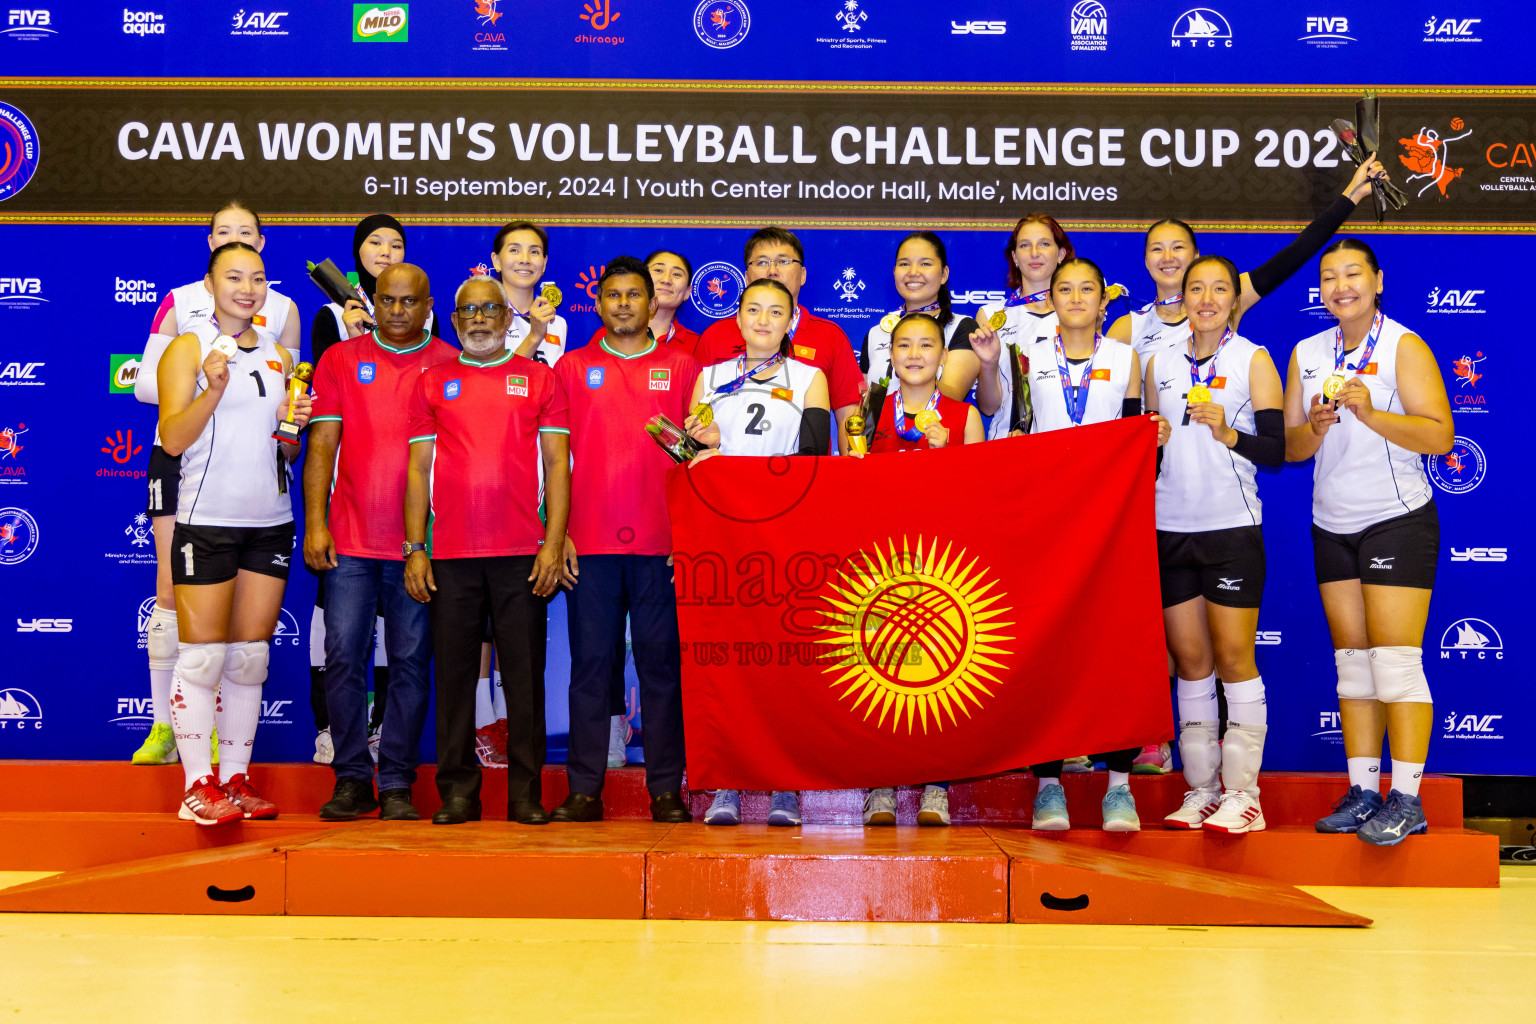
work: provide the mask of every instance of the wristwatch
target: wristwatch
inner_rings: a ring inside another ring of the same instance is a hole
[[[423,551],[427,548],[425,543],[414,543],[406,541],[402,545],[402,552],[404,557],[408,558],[411,553],[418,551]]]

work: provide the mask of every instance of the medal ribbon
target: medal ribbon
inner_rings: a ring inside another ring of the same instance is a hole
[[[1028,295],[1024,295],[1021,289],[1015,289],[1005,302],[1005,307],[1012,307],[1020,305],[1027,305],[1043,301],[1049,296],[1050,288]]]
[[[1191,387],[1207,385],[1215,375],[1216,364],[1221,351],[1233,336],[1233,332],[1229,327],[1225,331],[1209,361],[1209,371],[1202,380],[1200,375],[1199,366],[1194,354],[1194,338],[1191,332],[1189,357],[1190,361]]]
[[[784,357],[782,353],[777,353],[772,357],[750,370],[746,370],[746,355],[744,353],[738,357],[738,377],[714,389],[712,394],[721,396],[734,393],[742,388],[749,379],[766,369],[774,369],[784,362]]]
[[[1081,386],[1071,386],[1069,365],[1065,356],[1064,347],[1058,326],[1055,338],[1054,345],[1059,378],[1068,414],[1074,425],[1081,425],[1085,415],[1090,386],[1092,381],[1093,363],[1102,340],[1102,335],[1095,333],[1093,354],[1084,366]]]
[[[1184,297],[1182,291],[1166,299],[1160,300],[1155,300],[1153,306],[1171,306],[1182,302]]]
[[[924,437],[924,432],[916,428],[915,417],[913,426],[909,429],[907,425],[904,403],[900,390],[892,397],[894,429],[899,436],[909,441],[918,441]],[[940,395],[936,384],[925,409],[931,411],[936,409]]]
[[[1360,351],[1360,356],[1353,367],[1346,367],[1357,373],[1368,365],[1384,325],[1384,315],[1378,310],[1374,317],[1370,331]],[[1336,327],[1335,332],[1334,352],[1335,356],[1335,373],[1341,373],[1345,368],[1346,354],[1343,347],[1342,327]]]

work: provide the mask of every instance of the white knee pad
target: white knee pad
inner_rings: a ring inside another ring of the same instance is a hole
[[[1372,678],[1377,699],[1386,703],[1433,703],[1422,663],[1422,648],[1401,646],[1372,647],[1369,652]]]
[[[146,637],[149,668],[158,670],[173,669],[178,659],[179,649],[176,611],[165,609],[155,604],[146,629]]]
[[[225,664],[228,644],[221,643],[180,643],[175,665],[175,678],[184,684],[211,691],[217,687]]]
[[[1370,657],[1367,651],[1356,649],[1336,649],[1334,653],[1337,675],[1337,695],[1343,699],[1366,700],[1377,700],[1377,694]]]
[[[1235,682],[1222,682],[1222,688],[1228,702],[1229,707],[1236,703],[1260,703],[1265,701],[1265,689],[1262,677],[1256,677],[1250,680]]]
[[[229,683],[248,686],[261,686],[266,680],[268,673],[269,645],[267,641],[233,642],[227,645],[228,649],[223,668],[223,679]]]

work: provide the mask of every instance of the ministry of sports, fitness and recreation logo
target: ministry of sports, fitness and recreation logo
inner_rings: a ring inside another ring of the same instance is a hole
[[[866,284],[859,276],[855,268],[850,266],[845,268],[833,283],[833,287],[843,302],[855,302],[859,297],[859,293],[866,289]]]
[[[1220,12],[1210,8],[1197,7],[1181,14],[1175,22],[1171,35],[1171,43],[1174,48],[1202,48],[1231,47],[1233,34],[1229,22]]]
[[[1452,494],[1462,494],[1475,489],[1485,478],[1487,466],[1486,456],[1480,446],[1463,436],[1456,434],[1451,451],[1443,455],[1425,455],[1427,472],[1432,482],[1443,491]]]
[[[1488,621],[1476,618],[1463,618],[1455,621],[1445,630],[1440,647],[1442,660],[1502,660],[1504,655],[1504,647],[1500,634]]]
[[[1449,166],[1449,144],[1470,136],[1473,132],[1460,117],[1452,117],[1448,129],[1459,134],[1443,137],[1437,129],[1423,125],[1413,137],[1397,139],[1405,152],[1398,156],[1399,161],[1410,173],[1404,179],[1405,183],[1423,182],[1415,195],[1422,196],[1432,188],[1438,188],[1442,200],[1447,197],[1450,183],[1462,175],[1464,168]]]
[[[354,3],[353,42],[407,42],[409,30],[408,23],[408,4],[383,5],[378,4]]]
[[[697,37],[708,46],[719,49],[727,49],[735,46],[745,38],[750,28],[750,14],[745,4],[739,0],[702,0],[694,12],[693,25]]]
[[[20,109],[7,103],[0,102],[0,201],[13,197],[27,185],[36,173],[40,152],[35,127]]]
[[[718,319],[735,314],[746,282],[742,272],[729,263],[721,261],[706,263],[697,269],[693,278],[691,289],[691,300],[696,309],[707,316]]]
[[[39,537],[38,526],[35,519],[25,510],[15,507],[0,508],[0,566],[19,564],[29,558],[37,549]]]
[[[825,636],[816,641],[829,646],[824,655],[831,663],[822,670],[834,676],[831,686],[840,690],[839,699],[850,699],[855,713],[863,706],[863,720],[897,731],[928,733],[930,724],[942,731],[945,716],[958,725],[957,714],[970,717],[967,701],[979,710],[1007,666],[998,660],[1012,653],[996,644],[1008,638],[996,631],[1013,625],[997,619],[1012,609],[1001,605],[1007,594],[994,589],[998,583],[949,543],[940,553],[936,537],[925,547],[921,536],[913,547],[905,537],[887,541],[888,549],[859,553],[822,595]]]
[[[147,512],[137,512],[122,532],[127,544],[125,549],[104,552],[104,557],[119,565],[153,565],[156,561],[153,532],[150,519]],[[151,481],[150,487],[153,500],[156,485],[175,487],[175,481]],[[164,507],[165,494],[161,493],[161,503],[156,507]]]
[[[1071,10],[1070,19],[1071,51],[1107,51],[1107,11],[1103,3],[1098,0],[1078,0]]]
[[[43,716],[40,703],[37,698],[27,691],[19,688],[0,688],[0,730],[7,730],[13,727],[17,730],[31,728],[36,729],[41,728]]]

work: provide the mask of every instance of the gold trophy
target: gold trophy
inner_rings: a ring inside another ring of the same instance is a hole
[[[865,434],[866,424],[865,418],[859,412],[855,412],[846,419],[846,426],[850,451],[866,455],[868,451],[868,440]]]
[[[272,437],[283,443],[295,445],[299,444],[300,429],[294,422],[294,408],[297,398],[305,394],[313,375],[314,367],[309,362],[301,362],[296,365],[288,382],[289,409],[286,418],[279,423]]]

